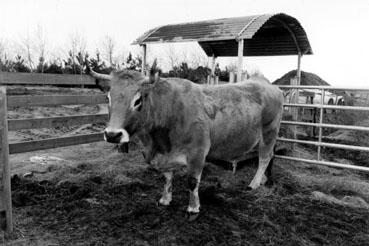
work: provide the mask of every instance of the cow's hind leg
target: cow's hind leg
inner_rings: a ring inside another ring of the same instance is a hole
[[[278,133],[278,127],[270,127],[263,130],[262,138],[259,144],[259,162],[257,171],[253,179],[249,185],[249,189],[254,189],[258,188],[261,184],[265,184],[269,185],[273,180],[268,181],[268,177],[271,178],[272,172],[273,159],[274,151],[274,147]]]
[[[265,176],[266,176],[266,180],[265,185],[269,187],[271,187],[274,183],[273,177],[273,173],[272,168],[273,170],[274,157],[272,157],[266,169]]]
[[[163,173],[165,178],[165,182],[164,189],[162,195],[162,196],[159,201],[160,204],[165,206],[169,205],[172,200],[172,187],[173,171],[168,171],[170,172],[165,172]]]

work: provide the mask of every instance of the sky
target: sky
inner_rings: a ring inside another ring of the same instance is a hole
[[[0,0],[0,40],[6,40],[13,48],[28,36],[32,36],[38,29],[42,29],[47,41],[47,52],[50,57],[55,56],[61,50],[68,47],[68,41],[71,36],[78,34],[86,40],[88,52],[94,53],[101,45],[107,34],[115,40],[117,53],[126,54],[130,51],[139,52],[138,46],[130,46],[134,40],[148,30],[161,25],[231,17],[270,13],[285,13],[298,19],[307,33],[314,55],[302,57],[302,71],[313,72],[331,84],[337,86],[368,87],[369,53],[369,1],[365,0],[287,0],[160,0],[150,1],[136,0],[132,1],[106,0]],[[261,71],[269,80],[273,81],[289,71],[297,68],[297,56],[278,56],[276,57],[244,57],[244,65],[245,69],[256,69]],[[186,44],[160,45],[148,45],[148,60],[152,61],[157,56],[163,67],[168,66],[168,49],[177,52],[189,60],[193,57],[205,55],[197,43]],[[223,58],[218,60],[221,67],[234,63],[237,58]]]

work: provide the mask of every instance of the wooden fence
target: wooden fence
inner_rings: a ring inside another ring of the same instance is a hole
[[[77,105],[106,104],[107,100],[105,95],[99,95],[83,96],[79,95],[69,96],[6,96],[6,91],[5,87],[0,87],[0,226],[10,232],[12,231],[12,213],[11,196],[10,177],[9,154],[19,153],[67,146],[94,142],[103,140],[103,133],[83,134],[65,137],[50,138],[46,139],[11,143],[8,143],[8,131],[25,129],[44,128],[51,128],[55,127],[107,122],[108,114],[79,115],[77,116],[53,117],[26,119],[7,119],[7,108],[26,106],[45,106],[68,105]],[[0,73],[0,82],[1,76],[4,73]]]
[[[28,73],[0,72],[0,85],[15,85],[15,84],[19,85],[23,84],[24,85],[95,85],[95,81],[91,76],[85,75],[61,74],[48,74],[32,73]]]

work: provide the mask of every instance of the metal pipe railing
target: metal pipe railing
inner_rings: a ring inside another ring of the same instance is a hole
[[[277,138],[277,140],[286,142],[297,143],[303,144],[314,145],[318,147],[322,147],[337,148],[342,149],[355,150],[360,151],[369,152],[369,147],[360,146],[348,145],[342,144],[338,144],[323,142],[316,141],[302,140],[297,139],[281,138]]]
[[[330,124],[320,123],[301,122],[299,121],[283,121],[280,123],[285,124],[292,125],[309,126],[326,128],[330,128],[346,130],[350,130],[365,131],[369,132],[369,127],[359,126],[341,125]]]
[[[356,170],[369,172],[369,167],[360,166],[347,164],[343,164],[334,162],[313,160],[309,159],[294,157],[289,156],[275,155],[275,158],[286,159],[284,160],[301,161],[307,163],[316,164],[321,165],[334,167],[339,168],[344,168]]]
[[[355,91],[364,91],[369,92],[369,88],[367,87],[359,87],[355,88],[351,87],[343,87],[325,86],[311,86],[293,85],[278,85],[279,88],[284,89],[306,89],[331,90],[336,90]]]
[[[325,92],[329,90],[361,91],[369,92],[369,88],[351,88],[343,87],[321,86],[312,86],[284,85],[279,87],[283,89],[316,89],[321,91],[321,100],[319,104],[310,104],[288,103],[283,104],[286,107],[294,107],[311,108],[320,109],[319,116],[319,123],[314,123],[295,121],[282,121],[281,124],[308,126],[318,127],[319,131],[318,137],[318,141],[298,140],[300,139],[279,138],[276,140],[286,142],[304,144],[313,145],[318,147],[317,152],[317,159],[315,160],[305,159],[296,157],[276,155],[275,157],[283,159],[298,161],[309,163],[329,166],[336,167],[353,169],[363,171],[369,171],[369,167],[358,166],[326,161],[322,161],[321,154],[322,147],[343,149],[367,152],[369,152],[369,147],[341,144],[322,142],[323,132],[323,128],[329,128],[351,130],[355,130],[369,132],[369,127],[357,126],[341,125],[329,124],[323,123],[324,113],[325,109],[331,109],[355,111],[369,111],[369,107],[355,106],[331,105],[324,105]]]
[[[301,107],[308,108],[312,108],[335,109],[343,110],[360,111],[369,111],[369,107],[355,106],[348,106],[330,105],[325,105],[321,106],[320,104],[304,104],[288,103],[284,103],[284,106],[287,107]]]

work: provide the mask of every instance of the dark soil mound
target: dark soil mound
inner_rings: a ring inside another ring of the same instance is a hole
[[[310,85],[325,86],[329,86],[330,84],[325,81],[318,76],[316,74],[307,72],[301,71],[301,85]],[[297,70],[292,70],[284,75],[280,78],[274,81],[273,84],[280,85],[290,85],[290,80],[296,76]]]

